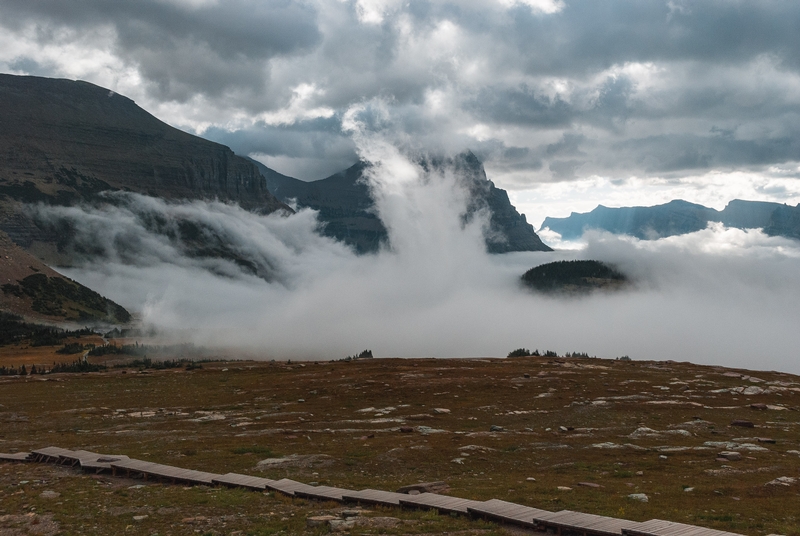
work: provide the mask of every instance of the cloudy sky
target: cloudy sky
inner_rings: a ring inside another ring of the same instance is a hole
[[[351,134],[341,128],[347,111],[358,105],[367,111],[369,127],[409,150],[458,151],[469,148],[485,162],[490,178],[510,192],[513,201],[536,225],[545,217],[589,210],[599,203],[611,206],[660,203],[678,197],[720,208],[733,197],[800,203],[800,3],[786,0],[586,0],[270,0],[0,0],[0,72],[84,79],[127,95],[162,120],[228,145],[241,154],[249,154],[278,170],[305,180],[320,179],[353,163],[357,157]]]

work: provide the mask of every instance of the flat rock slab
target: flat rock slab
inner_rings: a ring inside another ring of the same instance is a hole
[[[309,528],[319,527],[327,524],[331,521],[339,519],[335,516],[329,515],[321,515],[319,516],[314,516],[307,518],[306,523]]]
[[[754,428],[754,423],[750,421],[736,419],[738,420],[733,420],[730,424],[730,426],[737,426],[741,427]]]

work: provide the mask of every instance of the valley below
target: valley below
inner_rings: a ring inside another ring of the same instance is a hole
[[[786,373],[742,370],[671,361],[635,361],[588,358],[527,357],[503,359],[366,359],[304,362],[206,361],[192,367],[156,370],[131,365],[82,374],[0,376],[0,451],[10,453],[52,446],[116,454],[177,467],[224,474],[230,472],[354,489],[370,488],[391,491],[417,482],[445,481],[447,495],[476,500],[500,499],[551,511],[570,510],[638,521],[656,518],[751,535],[799,535],[796,505],[800,491],[800,377]],[[330,526],[311,526],[306,519],[354,508],[268,493],[90,474],[56,464],[0,463],[0,534],[326,534]],[[524,530],[469,518],[396,508],[364,507],[348,530],[352,534],[524,534]]]

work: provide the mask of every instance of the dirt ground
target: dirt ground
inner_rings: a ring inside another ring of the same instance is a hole
[[[391,490],[416,482],[446,480],[452,495],[479,500],[497,498],[554,511],[566,509],[636,520],[660,518],[752,535],[800,535],[800,377],[776,372],[751,372],[671,362],[629,362],[593,359],[516,358],[512,359],[373,359],[344,362],[205,362],[202,369],[154,371],[115,368],[111,372],[0,378],[0,452],[26,451],[50,445],[119,454],[181,467],[221,473],[235,472],[357,489],[372,488]],[[340,511],[343,506],[238,490],[174,485],[83,474],[73,469],[45,465],[0,463],[0,534],[324,534],[328,527],[307,528],[306,517]],[[479,520],[394,509],[372,509],[350,534],[508,534],[510,529]]]

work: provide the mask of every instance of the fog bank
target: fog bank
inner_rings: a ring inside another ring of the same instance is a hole
[[[370,179],[376,210],[388,229],[391,245],[376,255],[357,256],[342,245],[318,234],[315,213],[306,209],[292,216],[258,216],[233,206],[212,202],[170,203],[138,195],[117,194],[113,205],[102,208],[38,207],[38,218],[70,221],[76,231],[76,243],[93,243],[95,256],[64,273],[140,314],[143,322],[174,340],[223,349],[236,348],[263,359],[337,359],[370,347],[376,356],[435,357],[503,356],[517,347],[584,352],[601,357],[628,355],[634,359],[675,360],[740,367],[800,372],[797,307],[800,297],[800,243],[755,232],[712,227],[693,234],[647,242],[600,233],[588,234],[580,248],[549,253],[486,254],[483,238],[486,214],[463,224],[466,197],[453,173],[428,174],[393,146],[378,139],[357,139],[363,156],[375,164]],[[630,291],[579,298],[553,298],[532,293],[519,287],[519,278],[530,266],[561,259],[597,259],[615,264],[636,281]],[[188,221],[200,226],[204,240],[234,252],[240,263],[192,253],[179,234],[168,230]]]

